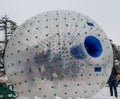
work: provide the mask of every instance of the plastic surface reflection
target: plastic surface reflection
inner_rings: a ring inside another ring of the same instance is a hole
[[[38,96],[44,99],[53,99],[58,96],[64,99],[71,97],[71,98],[82,97],[89,98],[99,92],[101,88],[105,85],[109,77],[112,66],[113,60],[112,49],[109,40],[106,36],[102,29],[92,20],[86,16],[83,15],[76,12],[68,11],[49,11],[51,12],[46,12],[38,15],[29,19],[18,28],[15,32],[8,44],[5,55],[5,66],[7,75],[9,79],[21,96],[31,97]]]

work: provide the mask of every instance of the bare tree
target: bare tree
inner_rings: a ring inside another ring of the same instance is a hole
[[[0,19],[0,33],[4,34],[4,39],[2,40],[0,40],[0,44],[1,44],[3,48],[1,49],[0,50],[0,68],[3,68],[4,66],[4,57],[5,49],[10,38],[13,33],[17,27],[17,26],[16,22],[13,21],[9,19],[7,15],[6,15]]]

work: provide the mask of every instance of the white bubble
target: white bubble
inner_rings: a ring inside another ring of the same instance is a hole
[[[5,67],[6,73],[9,79],[19,93],[20,96],[32,97],[37,96],[43,99],[53,99],[57,96],[65,99],[70,97],[73,98],[81,97],[88,98],[94,95],[101,90],[106,83],[109,77],[113,62],[113,57],[111,45],[106,35],[102,29],[92,20],[86,16],[83,15],[76,12],[68,11],[52,11],[48,12],[42,13],[29,19],[18,28],[15,32],[8,44],[5,55]]]

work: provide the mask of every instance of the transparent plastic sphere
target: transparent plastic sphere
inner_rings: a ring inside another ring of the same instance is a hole
[[[70,11],[52,11],[48,12],[42,13],[29,19],[18,28],[13,35],[11,39],[8,43],[5,53],[5,67],[6,73],[11,83],[14,85],[20,96],[34,97],[35,96],[41,97],[43,99],[54,99],[55,96],[58,96],[64,99],[71,97],[72,98],[80,97],[89,98],[91,97],[101,90],[106,83],[110,75],[113,63],[113,57],[111,45],[108,38],[102,29],[92,20],[88,17],[79,13]]]

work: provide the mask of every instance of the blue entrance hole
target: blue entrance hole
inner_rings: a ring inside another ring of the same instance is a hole
[[[100,42],[96,37],[92,36],[88,36],[88,38],[87,36],[84,42],[84,45],[89,55],[96,58],[100,56],[102,52],[103,51],[102,46]]]

